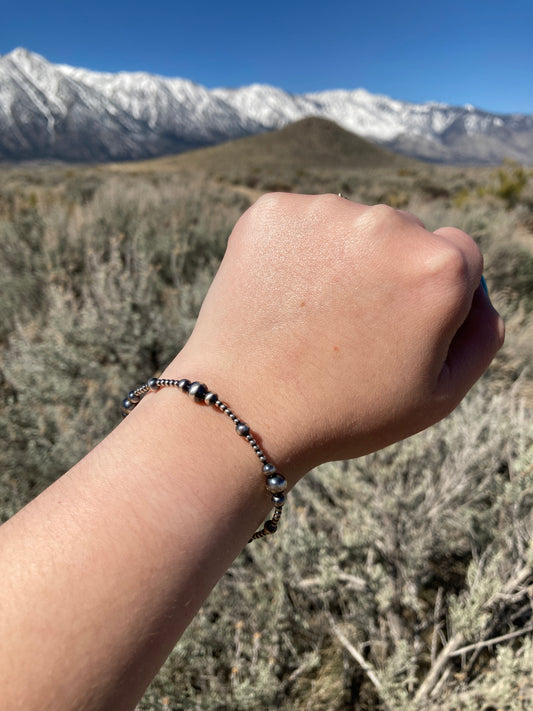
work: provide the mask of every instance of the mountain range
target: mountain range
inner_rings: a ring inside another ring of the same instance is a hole
[[[335,122],[345,129],[389,149],[418,159],[449,163],[493,164],[509,157],[526,164],[533,164],[533,115],[492,113],[468,105],[460,107],[435,102],[415,104],[371,94],[363,89],[327,91],[297,95],[266,85],[253,85],[235,89],[209,89],[186,79],[168,78],[141,72],[102,73],[49,62],[40,55],[19,48],[0,58],[0,161],[45,160],[88,162],[135,160],[171,154],[273,130],[312,116],[325,118]]]

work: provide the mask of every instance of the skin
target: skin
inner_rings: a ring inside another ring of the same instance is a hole
[[[504,340],[503,324],[480,285],[483,258],[474,242],[463,232],[447,227],[430,234],[414,216],[383,206],[368,208],[337,197],[272,194],[261,198],[238,222],[229,240],[226,256],[207,296],[191,338],[163,375],[204,381],[249,425],[266,453],[293,486],[304,473],[322,461],[360,456],[417,432],[449,414],[487,367]],[[0,709],[131,710],[200,605],[270,509],[259,464],[252,451],[231,430],[229,420],[211,407],[196,404],[176,390],[166,389],[145,398],[129,417],[69,472],[0,529]]]

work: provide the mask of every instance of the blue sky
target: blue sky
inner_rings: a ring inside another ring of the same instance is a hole
[[[263,4],[248,0],[222,0],[157,1],[148,3],[93,0],[89,3],[27,0],[15,3],[3,3],[0,24],[0,55],[20,46],[42,54],[51,61],[103,71],[138,70],[191,79],[209,87],[267,83],[295,93],[337,88],[363,88],[399,99],[417,102],[432,100],[455,104],[469,103],[492,111],[533,113],[533,0],[470,0],[438,2],[431,0],[367,0],[363,3],[335,0],[319,3],[272,0]]]

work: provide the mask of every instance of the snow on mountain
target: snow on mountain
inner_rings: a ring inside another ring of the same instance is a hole
[[[141,72],[130,73],[122,72],[115,74],[94,72],[61,65],[60,70],[67,76],[90,89],[112,106],[116,106],[133,117],[137,121],[145,122],[152,130],[179,132],[181,136],[209,143],[224,139],[229,135],[242,133],[245,129],[241,124],[240,115],[218,99],[202,86],[184,79],[169,79]]]
[[[280,128],[310,115],[311,105],[305,96],[292,95],[280,89],[266,85],[255,84],[237,89],[212,89],[212,94],[236,110],[245,120],[257,122],[266,129]]]
[[[445,162],[491,163],[508,156],[533,165],[533,115],[497,115],[469,106],[457,107],[439,103],[413,104],[371,94],[362,89],[325,91],[301,95],[290,94],[278,88],[257,84],[237,89],[208,89],[185,79],[163,77],[140,72],[102,73],[50,63],[41,56],[20,48],[0,58],[0,160],[43,159],[102,161],[145,158],[189,149],[281,127],[308,116],[319,116],[335,121],[344,128],[375,142],[416,157]]]

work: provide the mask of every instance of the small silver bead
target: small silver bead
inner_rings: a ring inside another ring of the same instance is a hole
[[[282,507],[284,504],[286,499],[284,494],[280,493],[278,494],[274,494],[272,497],[272,501],[276,508],[277,507]]]
[[[212,392],[208,392],[205,396],[204,400],[206,404],[211,405],[215,405],[218,400],[218,395]]]
[[[187,379],[180,379],[178,382],[178,388],[185,392],[187,392],[189,388],[191,382]]]
[[[243,422],[239,422],[236,426],[236,429],[237,433],[241,436],[245,436],[250,433],[249,432],[249,428],[247,424]]]
[[[263,466],[262,470],[264,475],[268,476],[272,475],[276,473],[276,469],[274,465],[271,463],[265,463]]]
[[[127,397],[129,401],[135,404],[139,402],[141,398],[133,390],[129,392]]]
[[[282,475],[278,474],[274,474],[267,477],[266,484],[266,489],[270,492],[276,494],[283,492],[287,487],[287,481]]]
[[[268,534],[272,534],[276,532],[277,528],[277,522],[276,522],[272,520],[269,520],[265,522],[264,529],[267,533]]]
[[[126,398],[122,401],[121,405],[121,409],[122,413],[126,415],[134,409],[135,405],[136,404],[132,402],[127,398]]]
[[[157,378],[150,378],[147,383],[149,390],[154,391],[154,392],[158,390],[160,386],[159,387],[159,382]]]

